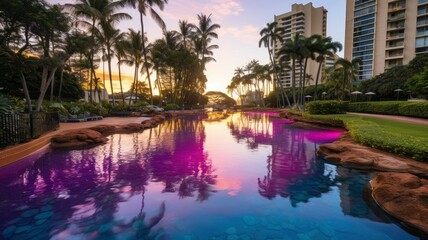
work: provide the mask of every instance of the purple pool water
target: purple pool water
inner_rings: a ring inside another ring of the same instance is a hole
[[[226,118],[219,116],[206,119],[195,117],[168,121],[156,128],[139,133],[110,136],[108,144],[87,150],[65,151],[52,151],[46,150],[12,165],[0,169],[0,231],[2,239],[366,239],[416,239],[363,198],[364,187],[373,175],[328,164],[314,154],[318,144],[333,141],[339,137],[341,131],[323,130],[305,130],[291,127],[289,121],[277,118],[272,114],[245,114],[237,113]]]

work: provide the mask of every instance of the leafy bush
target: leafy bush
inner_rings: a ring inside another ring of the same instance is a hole
[[[165,111],[172,110],[177,110],[181,108],[176,104],[167,104],[164,108]]]
[[[399,111],[400,115],[407,116],[419,117],[424,118],[428,118],[428,102],[416,102],[410,103],[411,102],[404,104],[400,104],[399,109]]]
[[[130,105],[130,110],[135,111],[144,111],[145,107],[145,106],[149,105],[149,103],[145,101],[138,101]]]
[[[123,102],[119,102],[117,103],[113,106],[111,108],[110,112],[127,112],[131,110],[129,105]]]
[[[313,114],[319,114],[323,115],[328,114],[337,114],[344,113],[347,111],[348,107],[348,102],[343,101],[331,100],[328,100],[324,101],[316,101],[310,102],[306,105],[308,113]]]
[[[403,156],[412,158],[419,161],[428,162],[428,143],[426,137],[416,136],[405,134],[399,131],[393,131],[394,126],[387,126],[384,124],[378,124],[360,116],[350,115],[314,115],[304,114],[306,118],[318,119],[339,120],[343,121],[351,136],[354,140],[360,144],[394,153]]]
[[[349,103],[349,111],[351,112],[370,113],[392,115],[410,116],[417,117],[428,118],[428,102],[414,102],[392,101],[388,101],[384,102],[371,102]]]

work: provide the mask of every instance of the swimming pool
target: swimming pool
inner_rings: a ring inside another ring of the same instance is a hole
[[[278,118],[272,113],[237,113],[219,119],[211,118],[207,121],[202,117],[196,116],[170,120],[153,129],[146,130],[142,133],[111,135],[107,144],[90,149],[69,151],[52,151],[47,149],[19,162],[0,169],[0,225],[1,237],[7,239],[367,239],[418,239],[403,229],[364,198],[364,188],[374,173],[357,171],[329,164],[315,154],[318,144],[333,141],[341,135],[341,130],[310,130],[291,127],[290,121]]]

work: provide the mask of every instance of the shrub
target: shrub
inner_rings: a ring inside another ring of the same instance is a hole
[[[428,118],[428,102],[413,102],[415,103],[411,103],[401,104],[399,107],[399,114],[405,116],[411,116],[415,117]]]
[[[392,101],[383,102],[372,102],[350,103],[349,106],[349,111],[351,112],[370,113],[392,115],[410,116],[417,117],[428,118],[428,102],[414,102]]]
[[[172,110],[177,110],[181,108],[176,104],[167,104],[164,108],[165,111]]]
[[[144,111],[145,107],[145,106],[149,105],[149,103],[145,101],[138,101],[130,105],[130,110],[135,111]]]
[[[343,101],[331,100],[328,100],[324,101],[317,101],[309,102],[306,106],[308,113],[313,114],[319,114],[323,115],[328,114],[335,114],[346,113],[346,112],[348,108],[348,102]]]

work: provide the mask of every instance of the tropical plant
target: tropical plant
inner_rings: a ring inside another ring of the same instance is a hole
[[[317,100],[318,95],[317,93],[321,70],[324,63],[327,58],[334,58],[337,51],[341,51],[342,49],[342,44],[338,42],[333,42],[332,38],[330,37],[324,37],[318,41],[316,45],[316,50],[315,50],[318,55],[317,54],[316,60],[319,64],[317,72],[317,74],[315,82],[315,87],[314,100]]]
[[[345,89],[347,84],[349,87],[349,100],[351,95],[353,82],[357,81],[357,77],[356,77],[358,73],[359,65],[361,62],[360,58],[355,58],[350,61],[344,58],[340,58],[335,62],[335,66],[340,68],[343,73],[342,92],[342,100],[345,100],[345,94],[346,96]]]

